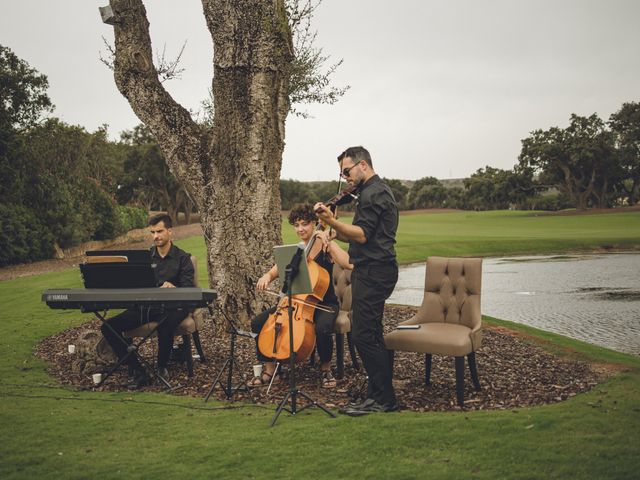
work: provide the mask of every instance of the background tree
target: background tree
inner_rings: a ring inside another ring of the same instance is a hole
[[[545,131],[541,130],[534,131],[531,136],[522,141],[522,148],[519,158],[520,165],[524,168],[530,167],[535,173],[539,173],[542,181],[554,185],[573,200],[577,209],[582,210],[587,208],[589,198],[593,195],[597,187],[596,180],[610,186],[610,180],[616,173],[612,166],[616,165],[611,156],[615,155],[611,141],[611,135],[606,131],[604,122],[595,114],[588,117],[583,117],[572,114],[569,127],[565,129],[553,127]]]
[[[282,179],[279,183],[281,202],[281,208],[284,210],[290,210],[295,204],[309,202],[311,201],[312,194],[309,182],[303,182],[291,179]]]
[[[159,146],[145,125],[140,124],[131,131],[126,131],[121,134],[121,140],[127,147],[122,176],[119,183],[118,196],[119,202],[124,203],[132,202],[144,205],[149,210],[164,210],[177,221],[179,212],[184,212],[186,223],[189,223],[192,205],[184,189],[170,171]]]
[[[622,104],[621,109],[610,116],[609,125],[615,137],[615,143],[619,153],[620,167],[623,173],[622,178],[618,185],[619,189],[626,195],[628,205],[636,205],[640,199],[640,102],[631,102]]]
[[[37,124],[44,115],[54,108],[46,92],[48,85],[47,77],[39,73],[26,62],[18,57],[7,47],[0,45],[0,170],[2,174],[0,178],[0,203],[19,203],[26,188],[25,181],[25,175],[29,168],[24,162],[23,147],[23,139],[18,133]]]
[[[53,237],[46,225],[30,206],[25,205],[25,194],[31,190],[30,173],[34,171],[25,160],[23,131],[37,124],[44,114],[54,109],[46,92],[48,85],[47,77],[30,67],[28,63],[18,57],[8,48],[0,45],[0,170],[2,174],[0,178],[0,266],[24,262],[36,259],[49,258],[53,252]]]
[[[218,303],[231,314],[245,321],[265,304],[255,296],[254,281],[272,260],[272,246],[281,242],[279,182],[285,133],[285,121],[291,107],[293,66],[296,56],[292,39],[292,28],[301,25],[291,6],[304,5],[310,2],[288,2],[289,10],[283,0],[202,0],[204,14],[214,45],[212,92],[213,118],[209,127],[196,123],[187,110],[177,103],[163,87],[153,62],[146,10],[141,0],[110,0],[113,15],[105,20],[114,25],[115,41],[114,73],[116,85],[157,141],[172,172],[194,200],[199,210],[208,254],[209,284],[218,291]],[[300,88],[311,86],[314,82],[299,82]]]
[[[90,240],[111,239],[132,226],[119,223],[119,207],[115,201],[116,182],[122,163],[121,151],[116,144],[108,141],[104,128],[90,134],[82,127],[68,125],[58,119],[52,118],[24,133],[25,145],[22,157],[29,168],[24,177],[28,186],[22,196],[25,205],[33,209],[49,228],[58,246],[65,248]]]
[[[396,179],[390,179],[384,178],[383,180],[389,185],[400,210],[406,210],[408,207],[407,203],[409,191],[409,187],[404,183],[400,180]]]
[[[407,206],[411,209],[429,208],[440,207],[440,203],[436,203],[442,200],[444,188],[439,180],[434,177],[423,177],[412,184],[408,192],[406,200]]]
[[[512,208],[525,203],[527,199],[535,194],[532,169],[517,166],[512,170],[504,170],[487,166],[483,169],[479,169],[467,179],[464,180],[465,189],[466,207],[476,210],[494,210]]]
[[[53,111],[53,106],[46,92],[48,85],[48,78],[34,69],[26,62],[18,57],[7,47],[0,45],[0,127],[4,129],[9,128],[21,130],[37,124],[44,114]]]

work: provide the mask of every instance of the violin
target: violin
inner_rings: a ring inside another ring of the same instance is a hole
[[[353,200],[358,198],[357,193],[359,186],[357,185],[351,185],[346,188],[335,195],[330,199],[323,203],[334,213],[338,206],[344,205],[349,203]],[[316,210],[316,213],[319,213],[323,210]]]
[[[300,261],[307,261],[312,287],[312,293],[308,294],[293,295],[289,303],[289,296],[284,296],[279,302],[274,312],[267,319],[258,337],[258,347],[261,353],[267,357],[280,361],[288,359],[293,355],[295,363],[301,363],[309,357],[315,346],[316,338],[314,322],[315,310],[324,297],[329,287],[330,275],[327,271],[307,256],[314,242],[310,242],[310,247],[306,248],[305,258]],[[290,305],[292,312],[293,334],[293,353],[290,344],[289,313]]]

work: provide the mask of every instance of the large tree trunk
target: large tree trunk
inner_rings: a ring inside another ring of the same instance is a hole
[[[115,16],[115,77],[117,86],[139,118],[148,126],[160,145],[171,170],[198,206],[207,247],[209,283],[219,294],[218,303],[228,314],[245,322],[264,305],[262,299],[255,297],[255,282],[272,260],[272,247],[281,241],[280,199],[278,186],[284,142],[284,127],[289,108],[287,95],[290,63],[292,59],[291,37],[282,0],[202,0],[205,17],[214,43],[214,75],[212,86],[215,108],[213,127],[208,131],[193,121],[187,110],[175,102],[162,86],[152,62],[152,53],[145,8],[141,0],[110,0]]]

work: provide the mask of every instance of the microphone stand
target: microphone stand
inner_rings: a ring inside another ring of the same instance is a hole
[[[238,329],[234,321],[228,317],[224,310],[220,309],[228,325],[227,333],[230,333],[230,347],[229,354],[225,362],[215,378],[209,390],[204,399],[206,403],[212,394],[218,383],[226,395],[227,401],[231,399],[234,393],[239,391],[246,392],[250,397],[252,402],[255,402],[250,389],[244,382],[244,378],[241,378],[241,384],[233,388],[233,380],[234,366],[237,362],[235,358],[235,350],[237,337],[255,338],[256,334]],[[221,378],[227,368],[228,368],[226,381],[226,385],[222,382]]]
[[[295,358],[293,334],[293,317],[292,294],[292,283],[299,271],[299,264],[301,260],[303,250],[300,247],[293,256],[291,262],[285,267],[285,282],[284,289],[286,289],[289,302],[288,307],[289,339],[290,352],[289,363],[289,390],[277,407],[275,414],[269,426],[273,427],[281,412],[285,410],[293,415],[307,408],[314,406],[318,407],[331,417],[336,418],[336,415],[330,411],[324,406],[296,387],[295,370]],[[310,403],[300,408],[297,405],[297,398],[298,394]],[[291,400],[291,405],[290,409],[284,406]]]

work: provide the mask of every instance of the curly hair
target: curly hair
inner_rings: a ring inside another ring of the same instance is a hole
[[[317,216],[311,204],[305,203],[307,204],[299,204],[293,207],[290,212],[288,216],[288,222],[293,225],[300,220],[312,222],[317,222]]]

